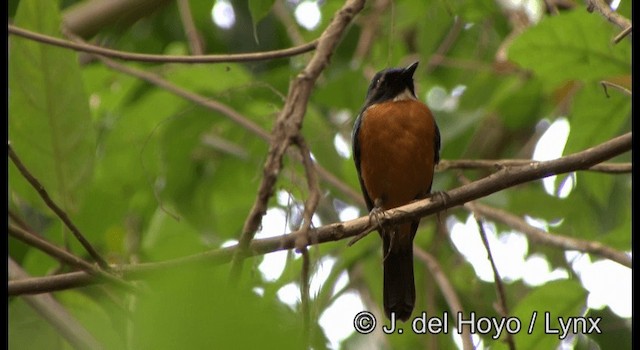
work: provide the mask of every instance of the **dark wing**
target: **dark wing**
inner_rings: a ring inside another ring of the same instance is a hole
[[[373,203],[369,196],[364,184],[363,180],[361,176],[360,168],[360,147],[358,139],[363,113],[364,115],[364,109],[358,116],[355,122],[354,127],[352,133],[352,146],[353,156],[358,175],[360,186],[368,209],[370,212],[373,208]]]
[[[434,165],[439,163],[440,158],[441,138],[439,129],[434,119],[435,131],[435,145],[434,150],[435,154],[434,161]]]

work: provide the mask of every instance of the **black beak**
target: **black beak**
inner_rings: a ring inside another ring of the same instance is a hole
[[[405,68],[404,68],[403,72],[403,76],[406,78],[412,78],[416,70],[419,63],[419,61],[417,61],[413,63]]]

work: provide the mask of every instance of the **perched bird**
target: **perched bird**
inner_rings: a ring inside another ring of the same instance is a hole
[[[382,70],[375,75],[370,83],[364,105],[355,122],[352,134],[353,154],[361,188],[368,210],[375,211],[386,210],[407,204],[415,200],[425,198],[430,194],[435,165],[439,162],[440,133],[430,109],[415,96],[413,77],[418,61],[405,68],[394,68]],[[411,315],[415,302],[412,243],[419,224],[419,220],[378,230],[383,241],[383,261],[384,269],[383,298],[385,314],[391,319],[391,313],[395,313],[395,319],[406,321]]]

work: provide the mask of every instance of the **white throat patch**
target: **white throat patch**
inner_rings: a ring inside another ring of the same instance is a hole
[[[396,96],[393,100],[394,102],[396,101],[413,100],[417,100],[417,99],[407,87],[405,90]]]

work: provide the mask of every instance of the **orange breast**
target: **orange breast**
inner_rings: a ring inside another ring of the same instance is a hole
[[[389,209],[406,204],[418,198],[424,198],[430,191],[433,178],[435,150],[435,124],[432,114],[426,105],[416,100],[403,100],[399,101],[389,101],[372,105],[363,114],[358,139],[360,147],[360,173],[369,196],[374,203],[379,198],[382,202],[383,209]]]

